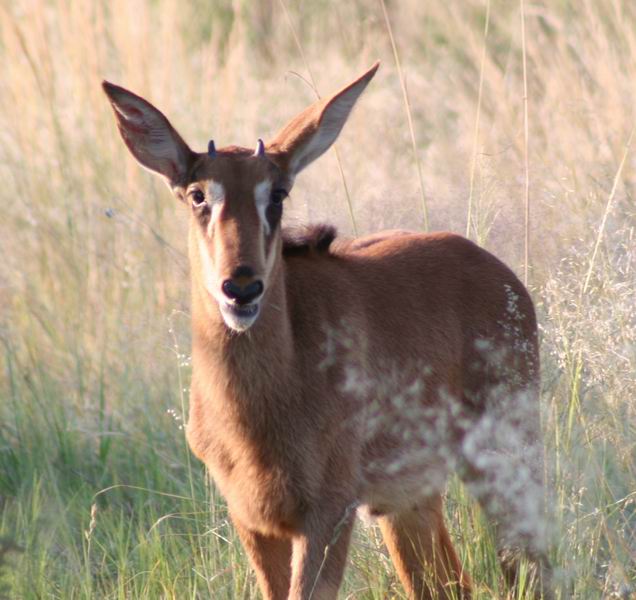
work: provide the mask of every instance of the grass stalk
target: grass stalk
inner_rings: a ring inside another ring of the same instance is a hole
[[[246,2],[178,3],[173,0],[139,0],[108,10],[106,3],[58,2],[0,0],[0,167],[3,214],[0,225],[0,598],[116,598],[136,600],[211,597],[222,600],[258,598],[254,575],[228,519],[227,507],[187,448],[179,424],[186,420],[189,365],[175,346],[189,347],[188,321],[170,315],[188,310],[186,212],[127,156],[98,83],[106,77],[147,94],[193,144],[208,129],[237,144],[252,138],[256,126],[266,128],[289,118],[278,74],[297,63],[318,98],[314,77],[331,87],[350,77],[352,61],[385,42],[402,92],[388,76],[372,82],[374,114],[358,128],[350,122],[338,142],[338,169],[325,170],[321,188],[348,205],[341,212],[347,231],[421,227],[423,209],[442,227],[482,240],[487,230],[489,246],[506,264],[516,260],[535,292],[541,331],[544,425],[554,544],[549,556],[563,577],[556,599],[634,596],[633,526],[636,473],[633,456],[636,236],[630,204],[635,194],[633,74],[636,70],[636,15],[633,0],[495,3],[490,0],[433,2],[361,0],[337,4],[264,0],[259,11]],[[475,600],[507,596],[489,523],[456,477],[445,495],[449,529],[475,586]],[[377,529],[357,526],[340,595],[370,600],[403,595]],[[343,160],[372,143],[377,151],[365,153],[366,169],[343,169]],[[395,294],[395,314],[428,301]],[[426,159],[412,164],[426,126]],[[411,203],[397,198],[402,189],[415,190]],[[336,549],[327,545],[323,578]],[[392,187],[396,199],[386,203],[383,191]],[[439,327],[434,306],[429,327]],[[386,125],[403,117],[403,127]],[[522,589],[513,597],[532,598]]]
[[[424,230],[429,231],[429,222],[423,175],[420,161],[418,156],[417,145],[411,107],[403,71],[394,37],[393,31],[385,2],[385,0],[380,0],[380,4],[382,9],[384,20],[391,45],[400,83],[407,119],[414,163],[416,167],[421,201]]]
[[[295,43],[310,79],[312,88],[318,100],[321,98],[312,70],[307,59],[301,42],[297,34],[296,30],[286,5],[285,0],[278,0],[284,13]],[[353,209],[352,201],[347,183],[341,158],[338,148],[337,143],[333,143],[333,148],[335,153],[340,179],[344,191],[348,213],[352,228],[355,237],[358,237],[358,229]]]
[[[490,0],[486,0],[486,15],[484,29],[482,50],[480,64],[477,108],[474,127],[473,148],[471,160],[469,188],[469,193],[466,228],[466,237],[470,238],[472,218],[476,168],[479,143],[480,126],[485,64],[487,53],[487,45],[490,23],[490,11],[491,5]]]
[[[525,4],[525,0],[520,0],[521,41],[522,47],[523,83],[523,102],[524,124],[524,174],[525,178],[524,187],[524,265],[523,269],[524,277],[524,284],[528,286],[529,272],[530,248],[530,179],[529,156],[529,129],[528,106],[527,54],[526,37]]]
[[[597,233],[592,253],[590,257],[589,263],[583,286],[581,290],[582,295],[586,294],[594,268],[595,263],[598,252],[605,230],[607,219],[611,211],[619,182],[621,178],[631,147],[634,134],[635,128],[633,127],[628,138],[620,163],[613,179],[612,187],[608,197],[599,227]]]

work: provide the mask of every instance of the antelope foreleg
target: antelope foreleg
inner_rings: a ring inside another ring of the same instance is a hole
[[[305,522],[305,531],[293,539],[292,566],[292,576],[289,600],[335,600],[342,580],[355,513],[354,507],[350,506],[335,514],[326,515],[310,513]]]
[[[270,537],[251,531],[235,519],[232,519],[243,546],[249,556],[250,562],[256,573],[258,583],[264,600],[284,600],[288,598],[290,584],[292,547],[290,539]]]

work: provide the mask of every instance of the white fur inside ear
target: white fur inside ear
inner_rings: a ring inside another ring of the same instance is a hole
[[[118,113],[129,123],[145,130],[144,134],[158,137],[160,139],[166,134],[162,133],[168,128],[166,120],[161,113],[152,107],[134,97],[126,97],[115,102],[114,106]]]
[[[162,127],[158,128],[151,128],[148,137],[147,146],[148,150],[155,159],[169,161],[175,170],[180,163],[181,157],[169,131]]]
[[[256,207],[265,235],[268,236],[271,232],[271,228],[267,219],[266,211],[269,204],[272,184],[270,180],[265,180],[258,183],[254,188],[254,199]]]
[[[366,86],[366,82],[362,82],[333,99],[323,111],[320,122],[314,134],[305,145],[296,152],[290,162],[291,172],[297,173],[324,153],[336,140],[348,118],[355,103]]]
[[[111,98],[112,104],[117,114],[121,133],[132,153],[142,166],[167,178],[169,182],[174,182],[185,170],[189,150],[163,114],[151,105],[129,93],[123,91],[117,93]]]
[[[356,101],[362,90],[357,91],[355,88],[347,94],[333,101],[323,114],[318,132],[329,146],[336,139],[349,116]]]
[[[144,125],[144,115],[143,106],[140,102],[135,102],[134,99],[127,99],[123,101],[117,101],[113,105],[115,109],[123,118],[132,123],[138,125]]]

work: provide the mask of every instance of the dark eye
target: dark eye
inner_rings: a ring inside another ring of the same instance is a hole
[[[194,208],[198,208],[202,206],[206,203],[205,194],[200,190],[193,190],[190,194],[191,201]]]
[[[271,193],[271,203],[277,206],[281,205],[284,200],[288,195],[288,192],[282,188],[276,188]]]

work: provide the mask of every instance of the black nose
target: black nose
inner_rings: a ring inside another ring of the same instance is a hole
[[[222,287],[223,292],[226,296],[240,305],[248,304],[263,293],[263,283],[259,280],[255,280],[244,286],[239,285],[229,278],[223,282]]]

